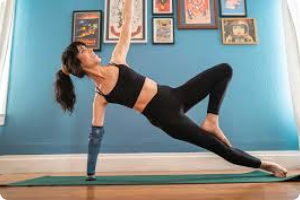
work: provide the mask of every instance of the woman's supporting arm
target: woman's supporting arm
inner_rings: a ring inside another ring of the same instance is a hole
[[[105,101],[104,97],[96,93],[95,93],[93,105],[93,116],[92,125],[97,126],[103,126],[104,122],[105,114],[105,109],[108,103]]]
[[[105,109],[107,104],[103,99],[103,97],[97,94],[95,94],[93,106],[93,118],[91,130],[89,137],[88,149],[87,170],[87,174],[88,178],[85,180],[89,181],[96,180],[90,176],[94,176],[96,172],[95,173],[97,162],[97,160],[101,145],[101,143],[104,133],[104,121]]]

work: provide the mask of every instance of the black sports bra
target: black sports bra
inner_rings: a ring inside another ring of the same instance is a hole
[[[109,65],[113,65],[118,67],[119,69],[119,74],[117,82],[113,89],[110,93],[106,95],[97,87],[95,88],[95,92],[96,92],[104,97],[108,102],[123,105],[132,108],[135,104],[142,88],[144,84],[146,77],[141,75],[129,67],[123,64],[109,63]]]

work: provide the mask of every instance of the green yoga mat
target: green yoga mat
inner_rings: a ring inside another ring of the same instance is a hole
[[[94,185],[148,185],[177,184],[189,184],[212,183],[254,183],[271,182],[294,181],[300,181],[300,175],[295,175],[284,178],[278,178],[269,173],[261,171],[256,170],[256,171],[238,174],[199,174],[177,175],[129,175],[107,176],[97,176],[97,181],[85,181],[86,176],[45,176],[38,178],[12,183],[5,185],[6,186],[53,186]]]

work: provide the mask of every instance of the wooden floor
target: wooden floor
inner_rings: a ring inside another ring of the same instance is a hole
[[[244,200],[295,200],[300,194],[300,182],[279,182],[275,183],[252,183],[220,184],[189,184],[167,185],[146,185],[108,186],[87,186],[39,187],[0,187],[0,193],[3,198],[7,200],[35,200],[33,199],[50,200],[70,199],[79,200],[94,200],[98,199],[103,200],[172,200]],[[54,175],[79,176],[84,175],[79,173],[56,173],[54,174],[49,173],[45,174],[26,174],[0,175],[0,183],[8,183],[48,175]],[[200,174],[233,173],[243,173],[249,171],[203,171],[199,172],[191,172],[187,173],[181,172],[176,174],[202,173]],[[168,172],[156,172],[154,173],[129,173],[132,174],[175,174]],[[300,169],[295,170],[289,170],[288,175],[300,174]],[[124,173],[99,173],[96,175],[124,175]]]

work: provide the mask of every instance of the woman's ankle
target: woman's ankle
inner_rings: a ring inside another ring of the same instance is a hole
[[[267,164],[265,161],[261,161],[261,164],[259,168],[264,169],[266,168]]]
[[[218,126],[218,120],[219,116],[215,114],[211,113],[207,113],[207,115],[204,121],[206,123],[208,123],[215,126]]]

